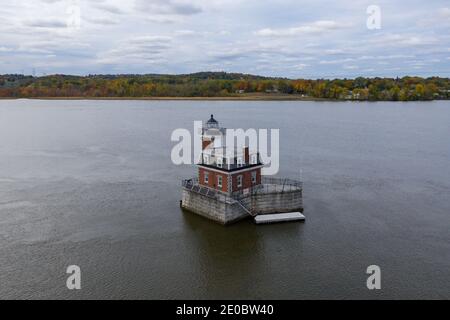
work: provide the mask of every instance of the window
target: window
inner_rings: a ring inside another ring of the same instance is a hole
[[[243,161],[242,157],[238,157],[240,158],[237,158],[237,165],[238,167],[242,167],[243,165]]]
[[[240,176],[237,176],[237,187],[242,187],[242,175],[238,175]]]
[[[255,154],[254,153],[251,157],[251,164],[257,164],[257,155]]]
[[[258,172],[255,171],[251,172],[251,176],[252,184],[256,184],[257,180],[256,182],[257,178],[257,173]]]
[[[209,173],[208,172],[204,172],[204,183],[207,184],[208,184],[209,180]]]
[[[206,155],[204,155],[203,158],[203,163],[205,164],[209,164],[209,157]]]
[[[218,187],[221,188],[222,188],[222,176],[219,175],[218,178]]]
[[[217,158],[217,167],[222,168],[223,164],[223,159],[221,158]]]

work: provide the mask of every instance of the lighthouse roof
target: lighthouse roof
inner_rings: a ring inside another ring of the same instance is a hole
[[[209,120],[208,120],[206,124],[207,126],[207,128],[218,128],[219,124],[217,120],[214,119],[213,114],[211,114],[211,116]]]

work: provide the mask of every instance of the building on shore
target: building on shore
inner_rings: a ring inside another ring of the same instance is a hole
[[[250,150],[248,145],[236,146],[231,151],[226,141],[226,129],[219,126],[218,122],[212,115],[202,129],[202,150],[198,165],[198,177],[182,180],[182,194],[181,207],[195,213],[223,224],[229,224],[245,218],[254,218],[258,215],[273,214],[298,211],[303,213],[302,189],[302,182],[289,179],[263,177],[260,172],[264,165],[261,161],[258,150]]]

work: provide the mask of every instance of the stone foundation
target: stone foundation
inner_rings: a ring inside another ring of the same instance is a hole
[[[244,210],[240,204],[235,200],[230,198],[224,200],[207,196],[194,191],[183,188],[181,206],[187,210],[222,224],[230,224],[245,218],[251,218],[250,214]],[[303,212],[302,191],[301,189],[279,192],[274,192],[253,194],[241,199],[240,202],[254,213],[259,215],[264,214],[288,212],[299,211]]]

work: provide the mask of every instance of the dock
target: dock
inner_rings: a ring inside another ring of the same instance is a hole
[[[254,220],[256,224],[265,224],[282,222],[299,221],[304,221],[305,217],[302,213],[298,212],[290,212],[286,213],[282,213],[270,214],[259,215],[255,216]]]

